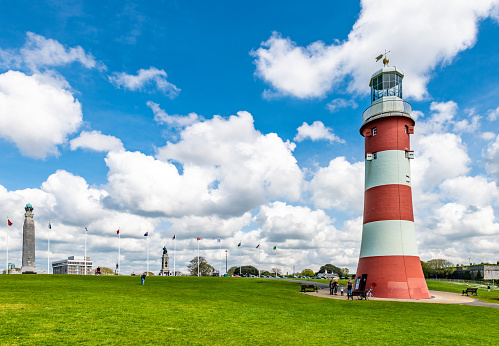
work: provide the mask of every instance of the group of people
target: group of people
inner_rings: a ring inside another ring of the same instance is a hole
[[[338,281],[333,278],[332,277],[329,284],[330,290],[330,294],[333,295],[337,295],[338,289],[339,286]],[[353,283],[351,280],[350,278],[347,284],[347,296],[348,298],[352,297]],[[340,293],[342,296],[344,292],[344,288],[342,286],[340,289]]]

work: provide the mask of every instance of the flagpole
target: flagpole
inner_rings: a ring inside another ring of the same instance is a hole
[[[148,275],[149,271],[149,238],[147,235],[147,266],[146,275]]]
[[[219,238],[219,265],[220,269],[219,271],[219,275],[221,278],[222,267],[221,246],[221,238]]]
[[[86,254],[87,250],[86,252],[87,246],[87,229],[85,232],[85,247],[84,264],[84,270],[85,274],[83,275],[87,275],[87,258]]]
[[[51,224],[49,219],[49,225],[48,238],[48,242],[47,259],[47,274],[50,274],[50,241],[50,236]]]
[[[259,279],[261,276],[261,254],[260,243],[258,248],[259,252],[259,270],[258,268],[259,275]]]
[[[121,269],[120,262],[120,240],[121,234],[119,232],[120,228],[118,228],[119,244],[118,259],[118,266],[117,273],[115,274],[119,275],[119,270]]]
[[[277,271],[276,256],[276,252],[274,257],[275,267],[275,277],[277,277]]]
[[[240,275],[242,278],[242,265],[241,250],[241,246],[239,246],[240,258]],[[241,242],[240,243],[241,245]]]
[[[7,222],[7,245],[6,262],[7,260],[6,267],[6,273],[9,274],[8,255],[9,239],[9,226]],[[8,221],[9,223],[9,219],[8,217]]]
[[[198,278],[200,275],[200,271],[199,267],[200,269],[200,265],[199,261],[200,263],[199,254],[199,236],[197,241],[198,245],[198,262],[197,260],[198,268]]]
[[[176,276],[176,271],[175,262],[176,246],[176,235],[174,235],[175,239],[174,240],[174,276]]]

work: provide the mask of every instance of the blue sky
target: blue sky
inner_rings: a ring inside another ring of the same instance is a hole
[[[417,157],[412,163],[415,218],[421,259],[445,258],[454,263],[497,261],[499,225],[495,218],[499,194],[495,180],[499,177],[498,96],[498,1],[485,1],[475,4],[462,1],[423,2],[415,4],[372,0],[359,2],[320,2],[308,7],[297,1],[208,4],[204,2],[126,2],[64,1],[19,2],[0,5],[0,128],[0,201],[0,214],[14,222],[9,234],[9,261],[20,265],[24,204],[33,203],[37,230],[37,266],[46,269],[49,218],[52,224],[50,259],[57,260],[83,253],[84,226],[89,228],[87,252],[98,265],[112,267],[117,260],[116,228],[122,229],[121,261],[124,273],[145,270],[145,231],[149,231],[151,244],[151,269],[159,272],[161,247],[173,248],[171,237],[177,233],[176,265],[182,271],[197,252],[196,236],[200,235],[202,255],[218,268],[218,236],[230,254],[229,266],[238,264],[237,242],[242,241],[243,264],[260,265],[256,244],[261,243],[261,268],[271,269],[274,259],[282,270],[313,268],[329,263],[355,271],[360,247],[363,188],[363,139],[359,134],[363,112],[369,105],[369,78],[381,65],[373,58],[389,49],[390,65],[404,70],[404,99],[411,103],[417,123],[412,145]],[[7,228],[0,233],[0,260],[5,257]]]

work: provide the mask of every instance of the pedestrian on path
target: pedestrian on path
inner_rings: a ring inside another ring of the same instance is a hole
[[[146,273],[143,273],[141,276],[141,285],[144,285],[145,283]]]
[[[353,289],[353,283],[350,278],[347,285],[347,301],[351,296],[352,298],[353,301],[352,287]]]
[[[488,291],[489,293],[490,291],[490,285],[489,283],[487,287]]]

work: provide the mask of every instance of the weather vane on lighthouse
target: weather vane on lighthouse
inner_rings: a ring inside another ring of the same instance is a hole
[[[389,62],[389,59],[387,58],[387,54],[391,52],[390,51],[386,51],[386,49],[384,54],[381,54],[376,57],[376,62],[377,62],[384,56],[383,62],[384,66],[387,66]]]

